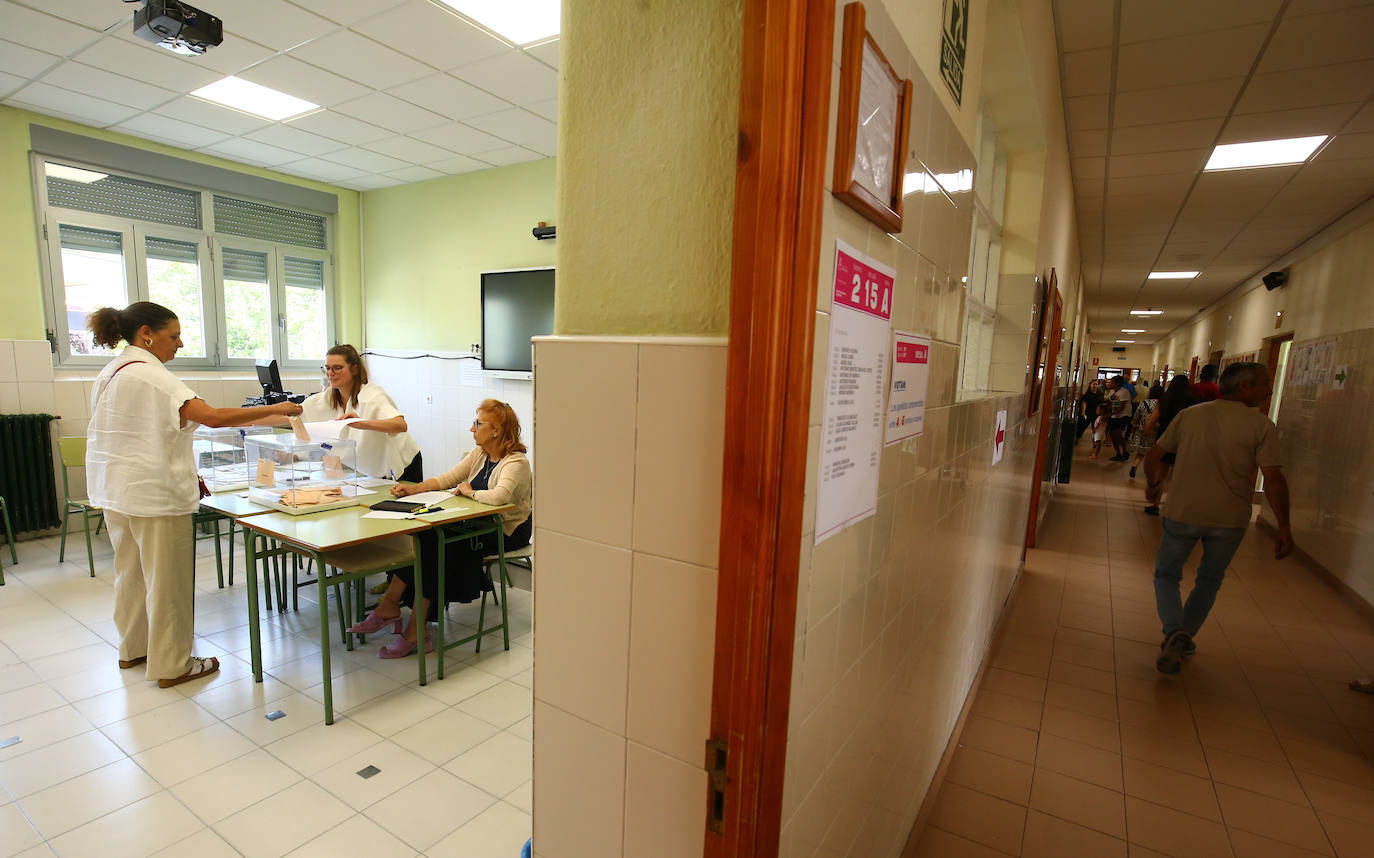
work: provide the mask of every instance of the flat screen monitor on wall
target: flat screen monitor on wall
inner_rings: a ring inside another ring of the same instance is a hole
[[[532,371],[532,337],[550,335],[553,331],[555,272],[553,268],[533,268],[483,272],[481,276],[482,334],[482,366],[484,370],[528,373]]]

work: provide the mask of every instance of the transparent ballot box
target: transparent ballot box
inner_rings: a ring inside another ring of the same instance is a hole
[[[213,428],[202,426],[195,431],[193,438],[193,449],[198,473],[212,493],[248,487],[250,481],[249,468],[245,446],[245,437],[272,434],[272,429],[266,426]]]
[[[356,442],[347,440],[301,441],[292,433],[245,437],[245,445],[249,477],[249,499],[253,502],[288,514],[303,514],[356,505],[360,496],[368,493],[357,486],[356,463]]]

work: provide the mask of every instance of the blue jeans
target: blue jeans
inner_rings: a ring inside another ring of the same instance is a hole
[[[1231,528],[1196,525],[1162,518],[1162,532],[1154,577],[1157,609],[1165,635],[1180,629],[1195,637],[1209,614],[1225,575],[1226,569],[1242,541],[1246,528]],[[1202,543],[1203,549],[1194,587],[1188,597],[1186,605],[1182,603],[1180,588],[1183,566],[1197,541]]]

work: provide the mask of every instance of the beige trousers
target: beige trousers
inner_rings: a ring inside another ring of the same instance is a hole
[[[119,659],[126,660],[147,656],[146,677],[150,680],[176,678],[189,670],[193,636],[194,536],[190,515],[150,517],[130,516],[106,509],[105,517],[115,552],[115,599],[114,620],[120,636]]]

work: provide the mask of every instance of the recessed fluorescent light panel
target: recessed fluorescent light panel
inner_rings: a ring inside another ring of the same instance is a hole
[[[1197,277],[1200,271],[1153,271],[1148,275],[1148,279],[1191,279]]]
[[[1117,339],[1115,342],[1119,344],[1133,344],[1137,341],[1132,340],[1122,339]]]
[[[1122,333],[1132,334],[1136,334],[1145,333],[1145,329],[1121,329]]]
[[[287,119],[318,109],[318,105],[233,76],[228,76],[216,82],[192,91],[190,95],[244,112],[276,121]]]
[[[560,31],[560,0],[441,0],[444,4],[515,44],[522,46],[545,40],[558,35]]]
[[[1317,136],[1217,145],[1203,170],[1207,171],[1253,168],[1304,163],[1318,147],[1329,138],[1325,135]]]
[[[1157,310],[1133,310],[1129,313],[1134,316],[1153,316],[1162,315],[1163,311]]]
[[[55,178],[89,184],[107,178],[108,174],[64,165],[47,162],[44,166],[46,175]]]

